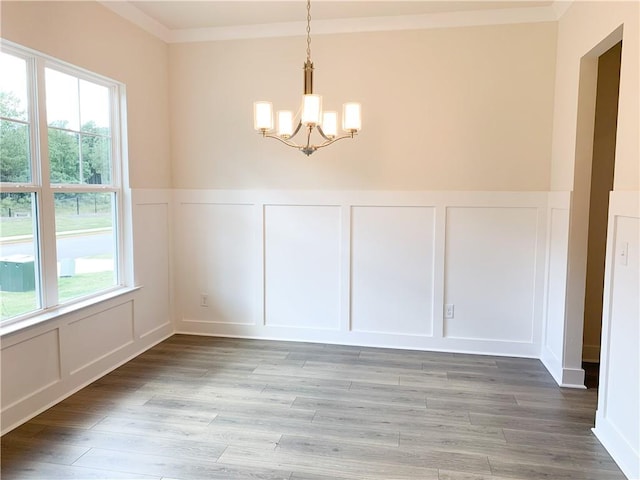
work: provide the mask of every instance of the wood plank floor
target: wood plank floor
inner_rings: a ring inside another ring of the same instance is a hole
[[[559,389],[539,361],[526,359],[310,344],[229,339],[176,335],[1,438],[1,479],[259,479],[320,480],[369,479],[480,480],[543,479],[616,480],[626,478],[590,431],[594,420],[597,391]]]

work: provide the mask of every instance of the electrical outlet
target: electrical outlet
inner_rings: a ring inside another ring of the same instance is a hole
[[[445,315],[444,315],[446,319],[450,319],[454,318],[454,304],[446,304],[444,310]]]
[[[200,302],[200,306],[204,307],[208,307],[209,306],[208,299],[208,295],[203,293],[204,294],[201,294]]]

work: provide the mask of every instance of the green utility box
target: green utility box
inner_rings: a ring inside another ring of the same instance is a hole
[[[29,255],[13,255],[6,257],[0,258],[0,290],[8,292],[23,292],[35,290],[35,280],[34,257]]]

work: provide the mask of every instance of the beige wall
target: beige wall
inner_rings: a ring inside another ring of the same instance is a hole
[[[559,22],[557,63],[551,179],[551,190],[574,190],[574,169],[576,161],[576,120],[577,114],[580,61],[586,54],[596,57],[610,47],[615,41],[600,51],[591,51],[620,26],[623,25],[623,41],[617,143],[614,190],[640,190],[640,145],[637,138],[640,127],[639,115],[640,55],[639,22],[640,16],[640,3],[633,1],[621,2],[597,1],[593,2],[575,2]]]
[[[169,145],[168,72],[168,48],[166,44],[113,13],[96,2],[1,2],[1,36],[6,39],[125,83],[127,87],[129,163],[130,185],[136,188],[164,188],[171,187]]]
[[[323,95],[325,107],[339,110],[343,101],[356,100],[363,103],[363,132],[354,140],[346,140],[308,157],[273,140],[261,139],[252,126],[252,101],[271,99],[276,109],[297,109],[302,89],[302,70],[306,46],[304,37],[180,44],[170,45],[173,179],[174,187],[211,189],[238,188],[531,191],[549,189],[556,34],[556,22],[517,25],[313,36],[312,57],[316,67],[315,92]]]

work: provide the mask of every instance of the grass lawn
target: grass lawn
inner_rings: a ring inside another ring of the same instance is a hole
[[[68,215],[61,215],[56,218],[56,226],[57,232],[62,232],[100,228],[107,228],[112,226],[112,215],[108,213],[106,214]],[[15,217],[9,218],[3,217],[0,229],[0,237],[7,237],[25,235],[31,235],[33,232],[33,219],[30,217]]]
[[[114,274],[110,271],[76,275],[72,277],[64,278],[59,278],[59,297],[61,302],[99,291],[113,286],[114,280]],[[36,296],[35,291],[28,291],[26,292],[0,292],[2,298],[1,303],[1,320],[32,311],[36,309]]]

